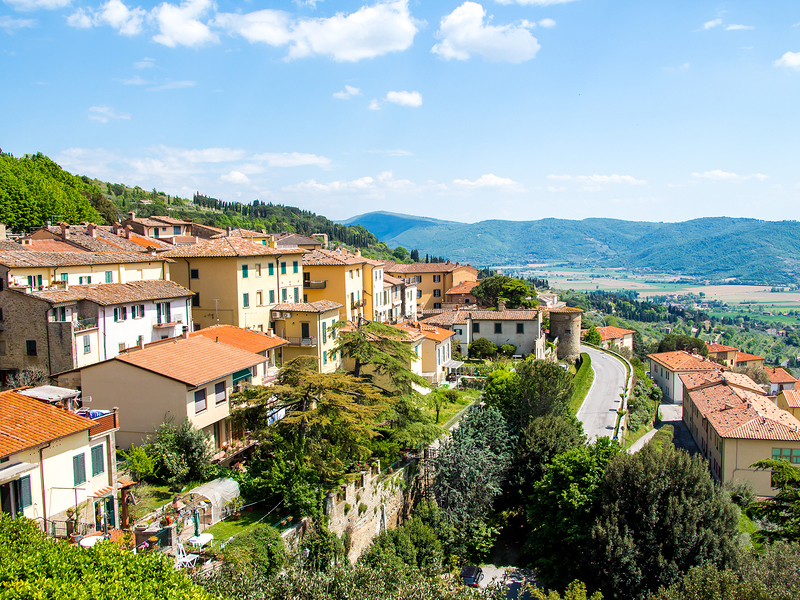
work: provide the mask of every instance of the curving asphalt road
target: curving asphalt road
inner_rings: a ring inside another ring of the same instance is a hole
[[[593,384],[577,414],[577,418],[583,423],[584,431],[588,437],[590,443],[600,436],[612,437],[616,421],[616,413],[620,404],[620,395],[623,391],[627,373],[624,364],[618,359],[606,353],[587,346],[581,346],[581,352],[587,352],[591,357],[594,374]]]

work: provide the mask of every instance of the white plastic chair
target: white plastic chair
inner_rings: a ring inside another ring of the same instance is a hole
[[[187,568],[191,568],[195,566],[195,563],[200,556],[197,554],[188,554],[182,544],[177,545],[176,559],[176,563],[175,565],[176,569]]]

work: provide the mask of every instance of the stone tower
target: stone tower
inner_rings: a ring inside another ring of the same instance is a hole
[[[558,338],[557,353],[557,359],[562,360],[575,361],[580,355],[580,340],[582,309],[571,307],[561,307],[549,310],[550,318],[550,335],[551,339]]]

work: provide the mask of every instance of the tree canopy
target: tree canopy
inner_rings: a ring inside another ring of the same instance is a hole
[[[486,306],[497,306],[500,299],[504,302],[507,308],[533,307],[539,304],[533,299],[538,294],[527,282],[504,275],[494,275],[481,280],[478,285],[473,288],[472,293],[480,303]]]
[[[671,333],[664,336],[658,345],[657,352],[669,352],[679,350],[686,350],[690,352],[694,349],[703,356],[708,356],[708,348],[705,342],[701,339],[683,334],[677,334]]]
[[[786,460],[766,459],[751,465],[758,469],[771,471],[773,484],[779,491],[775,497],[754,503],[749,509],[749,513],[772,524],[774,528],[766,528],[759,532],[759,537],[772,541],[781,540],[800,542],[800,467],[792,465]]]

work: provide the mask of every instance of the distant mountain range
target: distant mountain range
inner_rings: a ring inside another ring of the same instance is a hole
[[[796,283],[800,275],[800,223],[793,221],[763,221],[754,219],[719,217],[698,219],[676,223],[645,222],[595,218],[581,220],[547,219],[532,221],[511,221],[491,220],[469,224],[384,212],[370,212],[344,221],[345,226],[360,224],[390,246],[401,246],[479,266],[496,265],[522,265],[530,263],[560,261],[588,267],[622,267],[657,271],[720,280],[734,278],[743,283]]]

